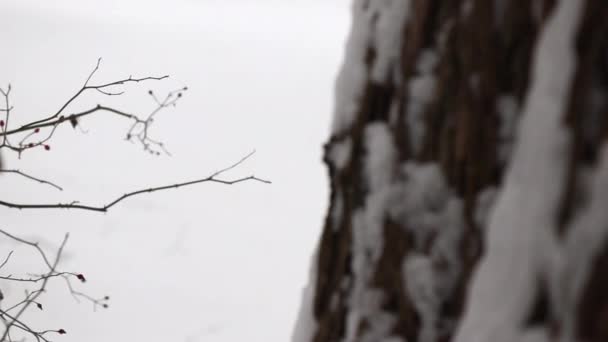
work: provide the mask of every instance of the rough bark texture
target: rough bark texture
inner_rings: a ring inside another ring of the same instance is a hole
[[[345,340],[374,341],[366,331],[372,329],[374,311],[391,316],[389,336],[396,341],[450,341],[465,308],[471,275],[484,252],[483,236],[487,220],[478,218],[482,192],[501,188],[510,157],[509,147],[517,138],[517,126],[507,122],[518,118],[505,118],[505,110],[519,116],[529,90],[531,69],[538,38],[557,4],[553,0],[469,1],[411,0],[408,17],[402,25],[402,43],[395,48],[399,56],[386,80],[378,80],[368,75],[361,94],[356,100],[356,114],[351,124],[335,130],[325,148],[331,186],[331,201],[319,246],[314,283],[313,314],[317,324],[313,342],[332,342]],[[370,262],[369,278],[357,278],[353,273],[355,213],[365,207],[371,186],[365,170],[371,152],[366,144],[366,129],[375,123],[387,127],[398,155],[390,172],[395,188],[405,181],[400,170],[404,164],[438,165],[451,197],[458,201],[464,225],[457,241],[458,268],[451,268],[454,261],[434,252],[441,231],[440,227],[421,238],[415,236],[415,227],[407,227],[408,219],[397,219],[385,211],[381,216],[382,245],[379,255]],[[600,149],[608,134],[608,3],[604,0],[569,0],[585,2],[575,44],[577,66],[562,121],[573,137],[564,189],[555,234],[563,239],[578,210],[585,206],[584,172],[596,166]],[[608,341],[608,240],[593,258],[590,273],[576,307],[576,339],[587,341]],[[404,273],[404,260],[413,253],[428,257],[438,280],[453,269],[458,270],[454,286],[447,286],[437,300],[437,317],[424,324],[432,324],[436,334],[421,336],[424,316],[408,288],[409,279]],[[412,146],[412,100],[411,81],[422,75],[418,65],[424,51],[433,51],[437,58],[430,72],[435,81],[429,100],[418,106],[424,131],[419,147]],[[525,319],[527,327],[543,327],[552,341],[562,335],[562,317],[554,313],[552,307],[557,297],[550,295],[551,284],[541,281],[534,290],[536,301]],[[382,294],[378,309],[353,321],[349,317],[353,310],[353,293],[357,280]],[[346,141],[349,147],[349,156],[344,165],[338,165],[332,150]],[[371,43],[366,49],[365,66],[370,69],[379,53]],[[376,0],[355,2],[363,13]],[[371,21],[355,23],[369,25],[371,30],[378,20],[372,17]]]

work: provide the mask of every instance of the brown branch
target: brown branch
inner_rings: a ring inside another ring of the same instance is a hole
[[[24,299],[22,301],[18,302],[12,306],[7,309],[4,310],[7,312],[9,312],[31,300],[31,298],[39,292],[43,292],[42,291],[38,289],[31,292],[30,292],[26,290],[26,295]],[[35,303],[38,303],[34,301],[32,301]]]
[[[3,315],[7,315],[10,320],[5,323],[5,329],[0,339],[0,341],[5,341],[12,327],[22,325],[22,328],[26,328],[38,341],[41,339],[48,341],[42,336],[26,326],[21,322],[19,320],[21,316],[28,308],[45,290],[48,282],[51,278],[47,277],[43,281],[36,293],[26,300],[15,315],[9,316],[7,312],[2,312]],[[38,243],[31,242],[15,236],[0,229],[0,233],[18,242],[31,246],[37,250],[41,255],[46,264],[49,269],[49,273],[54,273],[61,258],[64,247],[70,235],[66,234],[57,252],[54,262],[50,264],[49,260],[43,250],[39,247]]]
[[[9,98],[10,94],[12,88],[10,84],[9,84],[6,91],[0,88],[0,92],[3,96],[5,100],[5,107],[3,111],[4,112],[5,112],[6,121],[4,123],[1,128],[2,132],[4,132],[9,129],[8,128],[9,121],[10,115],[12,108],[12,106],[10,106]],[[7,136],[3,136],[2,145],[6,145],[8,143],[7,138],[8,140]]]
[[[0,234],[2,234],[18,242],[32,247],[36,249],[41,256],[49,270],[53,269],[53,267],[48,258],[45,252],[40,248],[38,243],[36,242],[31,242],[11,234],[3,230],[0,230]]]
[[[74,298],[76,302],[81,303],[79,298],[83,298],[93,304],[93,311],[97,311],[97,307],[101,306],[102,308],[107,309],[108,307],[108,302],[110,298],[109,296],[105,296],[100,298],[95,298],[85,293],[75,290],[72,285],[68,276],[64,275],[63,274],[63,278],[66,282],[68,288],[72,297]]]
[[[2,268],[7,264],[11,257],[14,251],[10,251],[5,259],[2,263],[1,265],[0,263],[0,269]]]
[[[154,117],[157,114],[163,109],[171,106],[175,106],[178,100],[182,97],[182,93],[188,90],[187,86],[182,88],[169,92],[161,102],[150,89],[149,93],[158,106],[143,120],[139,119],[134,121],[127,134],[126,139],[130,140],[135,137],[141,144],[144,148],[144,150],[153,154],[159,155],[160,151],[152,149],[150,145],[158,146],[158,148],[168,155],[171,155],[164,146],[164,144],[149,137],[148,132],[149,127],[153,123]],[[137,132],[134,132],[139,128],[141,129]]]
[[[117,115],[123,117],[137,121],[143,121],[135,115],[124,112],[114,108],[98,105],[90,109],[80,112],[72,114],[66,117],[65,116],[61,116],[51,121],[34,124],[31,126],[23,126],[15,129],[0,133],[0,136],[12,135],[12,134],[24,132],[47,127],[54,127],[59,125],[63,123],[70,122],[70,120],[76,119],[89,115],[98,111],[107,111]]]
[[[42,281],[46,278],[49,278],[69,275],[76,276],[77,276],[75,273],[71,272],[52,272],[54,273],[42,274],[44,275],[39,275],[33,278],[21,278],[9,276],[0,276],[0,279],[4,280],[20,282],[27,282],[36,283]]]
[[[165,79],[169,77],[168,75],[157,77],[152,77],[134,78],[131,76],[125,79],[94,86],[89,85],[90,81],[99,68],[101,62],[101,58],[99,58],[95,67],[86,80],[83,86],[53,114],[46,118],[32,122],[19,128],[24,130],[28,128],[33,128],[42,123],[58,118],[69,105],[84,92],[88,90],[94,90],[98,91],[107,88],[119,85],[123,85],[129,83],[137,83],[151,80],[155,80],[157,81]]]
[[[17,169],[2,169],[4,170],[0,170],[0,173],[12,173],[17,174],[28,179],[38,182],[42,184],[46,184],[51,186],[63,192],[63,188],[59,186],[54,183],[32,176],[21,171]]]
[[[11,327],[16,327],[30,334],[35,337],[38,342],[42,340],[46,342],[51,342],[43,336],[45,332],[37,332],[35,331],[17,317],[12,316],[7,312],[3,310],[0,310],[0,314],[4,317],[1,317],[7,326],[7,327],[5,332],[7,336],[10,331],[8,331],[8,325],[5,321],[4,316],[8,317],[11,321],[12,324]],[[2,338],[0,341],[5,341]],[[10,337],[9,340],[10,342]]]
[[[94,310],[99,306],[106,308],[108,307],[109,296],[104,296],[103,298],[97,299],[86,294],[75,290],[70,282],[70,278],[76,278],[83,282],[86,280],[83,275],[71,272],[58,272],[57,267],[62,256],[64,248],[70,235],[66,234],[57,252],[53,262],[51,263],[45,252],[40,248],[38,242],[33,242],[20,238],[0,229],[0,233],[15,241],[35,248],[42,257],[48,269],[47,273],[31,278],[20,278],[9,276],[0,276],[0,279],[15,282],[23,282],[40,283],[40,286],[35,290],[30,292],[26,290],[25,297],[20,301],[6,309],[0,309],[0,319],[6,328],[0,337],[0,341],[12,341],[10,334],[12,328],[17,328],[31,335],[38,341],[50,341],[44,336],[49,333],[66,334],[65,330],[61,329],[57,330],[52,329],[39,331],[33,329],[24,322],[21,317],[31,304],[35,304],[42,311],[42,305],[37,300],[46,290],[47,284],[52,278],[59,277],[63,278],[67,283],[69,291],[74,298],[84,298],[90,301],[94,304]],[[0,267],[1,268],[7,263],[12,253],[11,251]],[[14,315],[11,311],[17,311]]]
[[[0,205],[11,208],[22,209],[78,209],[101,212],[107,212],[111,207],[128,198],[142,194],[177,188],[201,183],[210,182],[219,183],[227,185],[231,185],[247,181],[256,181],[268,184],[272,182],[253,176],[253,175],[246,177],[233,180],[224,180],[215,178],[223,173],[232,169],[241,164],[255,153],[255,150],[234,164],[226,168],[220,170],[207,177],[191,181],[162,186],[149,188],[126,193],[105,205],[99,206],[82,205],[76,202],[61,204],[19,204],[10,202],[0,201]]]
[[[133,124],[129,130],[127,137],[128,141],[132,137],[137,137],[146,151],[152,151],[149,147],[150,144],[158,145],[165,153],[169,154],[164,147],[163,143],[152,139],[148,135],[148,129],[153,121],[154,116],[161,110],[174,105],[180,97],[181,92],[175,95],[176,91],[172,91],[167,96],[168,101],[161,103],[150,113],[146,119],[142,119],[135,115],[110,107],[99,105],[81,112],[71,114],[67,116],[60,116],[49,121],[26,125],[15,129],[0,131],[0,136],[5,137],[15,134],[29,131],[30,133],[24,137],[17,147],[6,143],[0,146],[1,147],[6,147],[14,151],[19,152],[42,145],[50,139],[59,125],[66,123],[78,122],[80,118],[93,114],[99,111],[105,111],[118,116],[133,120]],[[46,138],[36,143],[25,143],[26,139],[32,136],[41,129],[52,126],[52,130]],[[141,131],[136,134],[132,133],[138,126],[142,127]],[[188,89],[184,87],[179,90],[184,91]]]

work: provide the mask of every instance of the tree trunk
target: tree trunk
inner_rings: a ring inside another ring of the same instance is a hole
[[[294,338],[298,342],[368,341],[419,342],[608,341],[608,148],[604,145],[608,132],[608,2],[604,0],[453,0],[354,0],[353,23],[344,62],[337,81],[335,118],[330,139],[324,148],[331,184],[330,204]]]

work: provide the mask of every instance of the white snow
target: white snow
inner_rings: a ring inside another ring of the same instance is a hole
[[[442,300],[450,296],[457,284],[462,269],[460,253],[460,243],[466,226],[463,215],[464,211],[462,200],[455,196],[451,196],[443,209],[439,214],[439,229],[431,250],[430,255],[434,261],[443,266],[436,269],[436,277],[438,280],[436,287],[437,294]]]
[[[475,223],[478,227],[483,229],[487,227],[489,217],[494,206],[497,193],[497,189],[493,186],[485,189],[480,192],[477,196],[474,217]]]
[[[547,342],[551,341],[549,338],[549,334],[546,328],[539,327],[541,328],[534,327],[536,328],[533,328],[524,330],[518,342]]]
[[[433,72],[433,71],[439,60],[439,57],[436,52],[432,49],[427,48],[421,51],[416,64],[416,69],[418,73],[423,74],[427,74]]]
[[[383,295],[380,291],[371,287],[369,283],[376,263],[381,255],[384,242],[382,229],[387,212],[387,202],[389,198],[394,172],[393,168],[397,159],[397,153],[389,127],[383,123],[374,123],[367,126],[364,133],[366,156],[364,175],[369,188],[364,207],[355,211],[352,218],[353,226],[352,236],[353,242],[352,260],[353,286],[349,303],[349,316],[347,320],[346,335],[346,341],[378,341],[389,336],[395,320],[387,313],[381,310]],[[365,334],[365,338],[357,339],[357,330],[363,319],[370,325]]]
[[[498,158],[501,163],[507,163],[510,159],[515,138],[516,129],[518,122],[519,106],[516,98],[511,95],[504,94],[499,96],[496,102],[496,108],[499,119],[499,128],[498,137],[499,141],[498,152]]]
[[[390,207],[390,214],[393,219],[412,232],[414,236],[414,245],[417,250],[421,250],[440,225],[439,220],[439,213],[444,207],[449,194],[448,188],[437,164],[422,164],[414,162],[407,162],[402,166],[401,175],[403,179],[401,186],[394,186],[391,194]]]
[[[334,232],[338,230],[343,217],[344,205],[344,201],[341,192],[338,191],[335,196],[332,210],[330,214],[331,216],[332,223],[332,227]]]
[[[364,164],[366,175],[370,189],[370,194],[381,190],[392,182],[394,171],[393,169],[397,158],[397,151],[394,145],[393,137],[387,125],[383,123],[374,123],[367,126],[365,130],[365,136],[367,160]]]
[[[422,254],[413,253],[408,255],[404,259],[403,268],[402,272],[407,291],[413,303],[416,310],[420,314],[421,323],[420,332],[418,337],[418,341],[423,342],[432,342],[436,340],[437,336],[436,329],[438,318],[438,312],[441,302],[435,291],[436,283],[435,274],[431,258]]]
[[[441,305],[453,292],[461,271],[459,245],[465,228],[462,201],[450,192],[438,164],[432,163],[423,164],[414,162],[406,162],[402,167],[401,181],[394,185],[389,202],[391,218],[400,224],[411,233],[414,239],[414,248],[403,260],[402,273],[406,291],[421,319],[421,329],[417,339],[422,342],[431,342],[436,340],[440,334],[439,312]]]
[[[366,0],[354,0],[352,10],[352,21],[350,34],[346,45],[344,61],[336,81],[335,100],[335,109],[332,128],[332,132],[338,132],[348,128],[352,124],[356,114],[358,103],[362,95],[367,78],[367,72],[365,64],[365,54],[371,40],[371,34],[369,26],[369,14],[365,9]]]
[[[562,116],[565,109],[576,61],[572,47],[582,5],[581,1],[560,0],[541,34],[534,61],[531,88],[524,106],[518,141],[504,185],[491,216],[486,243],[487,251],[473,277],[464,316],[456,335],[455,342],[510,342],[522,338],[521,325],[532,305],[538,280],[548,258],[547,254],[555,251],[556,215],[565,175],[565,159],[569,146],[569,135],[562,125]]]
[[[340,170],[344,169],[350,161],[352,150],[352,139],[348,137],[341,141],[332,143],[329,152],[329,158],[333,161],[333,165]]]
[[[608,240],[608,233],[606,226],[608,219],[608,210],[605,209],[608,202],[608,145],[604,144],[600,152],[599,162],[591,177],[591,183],[586,189],[589,196],[586,200],[585,205],[567,228],[567,233],[559,262],[553,282],[552,295],[556,304],[555,311],[556,316],[561,319],[563,330],[564,341],[574,339],[574,332],[576,315],[583,288],[589,279],[590,268],[595,257]]]
[[[344,169],[350,161],[352,152],[352,140],[349,136],[342,140],[334,142],[330,145],[328,153],[328,158],[339,171]],[[334,201],[332,210],[330,214],[334,231],[338,229],[342,218],[344,207],[343,198],[341,194],[337,193]]]
[[[417,74],[411,78],[408,84],[408,90],[407,115],[406,120],[408,127],[408,135],[410,139],[410,143],[413,148],[414,152],[420,151],[425,132],[424,111],[428,104],[432,101],[436,85],[436,80],[433,72],[438,60],[438,55],[432,50],[428,49],[423,51],[418,58],[416,65],[416,70]]]
[[[431,342],[436,341],[439,335],[439,311],[442,303],[452,295],[462,270],[459,253],[459,248],[465,225],[463,215],[462,201],[454,196],[447,201],[445,206],[428,221],[436,224],[436,236],[428,256],[417,253],[410,253],[404,258],[403,267],[403,275],[407,292],[421,318],[421,329],[417,339],[422,342]],[[414,234],[417,235],[421,232],[428,231],[428,227],[414,226]],[[434,214],[430,212],[426,214],[430,217]]]
[[[336,89],[335,110],[332,128],[333,133],[339,132],[349,128],[352,124],[356,116],[357,109],[367,83],[370,79],[375,82],[383,84],[393,80],[389,80],[392,69],[398,65],[398,59],[402,42],[401,31],[407,20],[407,15],[410,4],[410,0],[355,0],[352,9],[353,20],[350,35],[347,42],[344,61],[336,81]],[[375,51],[375,57],[370,71],[366,65],[365,59],[369,47]]]
[[[311,342],[317,330],[317,322],[313,313],[313,307],[315,292],[314,294],[317,274],[317,260],[318,254],[316,250],[311,260],[308,284],[306,286],[303,290],[302,302],[291,340],[293,342]]]
[[[388,81],[390,76],[396,74],[393,69],[397,66],[400,55],[403,36],[403,28],[407,21],[410,4],[410,0],[376,0],[368,2],[372,12],[378,13],[378,17],[374,32],[374,37],[373,41],[376,54],[376,59],[373,66],[371,76],[374,81],[381,83]]]

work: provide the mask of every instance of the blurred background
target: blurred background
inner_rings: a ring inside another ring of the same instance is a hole
[[[85,211],[45,210],[22,211],[0,207],[1,229],[39,242],[50,251],[58,247],[65,232],[70,232],[62,269],[83,273],[89,280],[76,288],[94,296],[111,296],[110,309],[93,311],[89,302],[76,303],[60,280],[40,300],[45,310],[32,310],[25,318],[38,330],[63,328],[69,333],[52,339],[58,341],[288,341],[293,327],[310,260],[324,218],[328,196],[326,171],[321,162],[321,147],[329,132],[333,98],[333,86],[349,24],[349,1],[193,0],[50,1],[8,0],[0,2],[2,49],[0,56],[0,87],[12,86],[12,127],[52,114],[80,88],[100,57],[104,58],[91,84],[132,77],[171,75],[168,80],[118,87],[125,95],[110,97],[97,93],[86,94],[66,110],[66,115],[100,103],[144,116],[156,107],[147,90],[160,94],[187,85],[189,89],[176,107],[161,112],[149,132],[165,143],[172,156],[146,154],[140,146],[123,140],[131,122],[101,112],[80,121],[82,130],[62,125],[50,142],[51,150],[33,149],[20,156],[2,151],[5,168],[17,168],[63,186],[64,192],[12,175],[1,176],[2,200],[25,203],[80,202],[99,206],[128,191],[203,177],[234,162],[255,149],[256,155],[224,176],[230,179],[254,174],[272,181],[272,185],[250,182],[232,186],[205,184],[136,197],[121,203],[106,214]],[[16,251],[4,272],[43,271],[42,261],[31,250],[2,239],[0,245],[1,254]],[[21,288],[4,281],[0,287],[9,301],[23,295]]]

